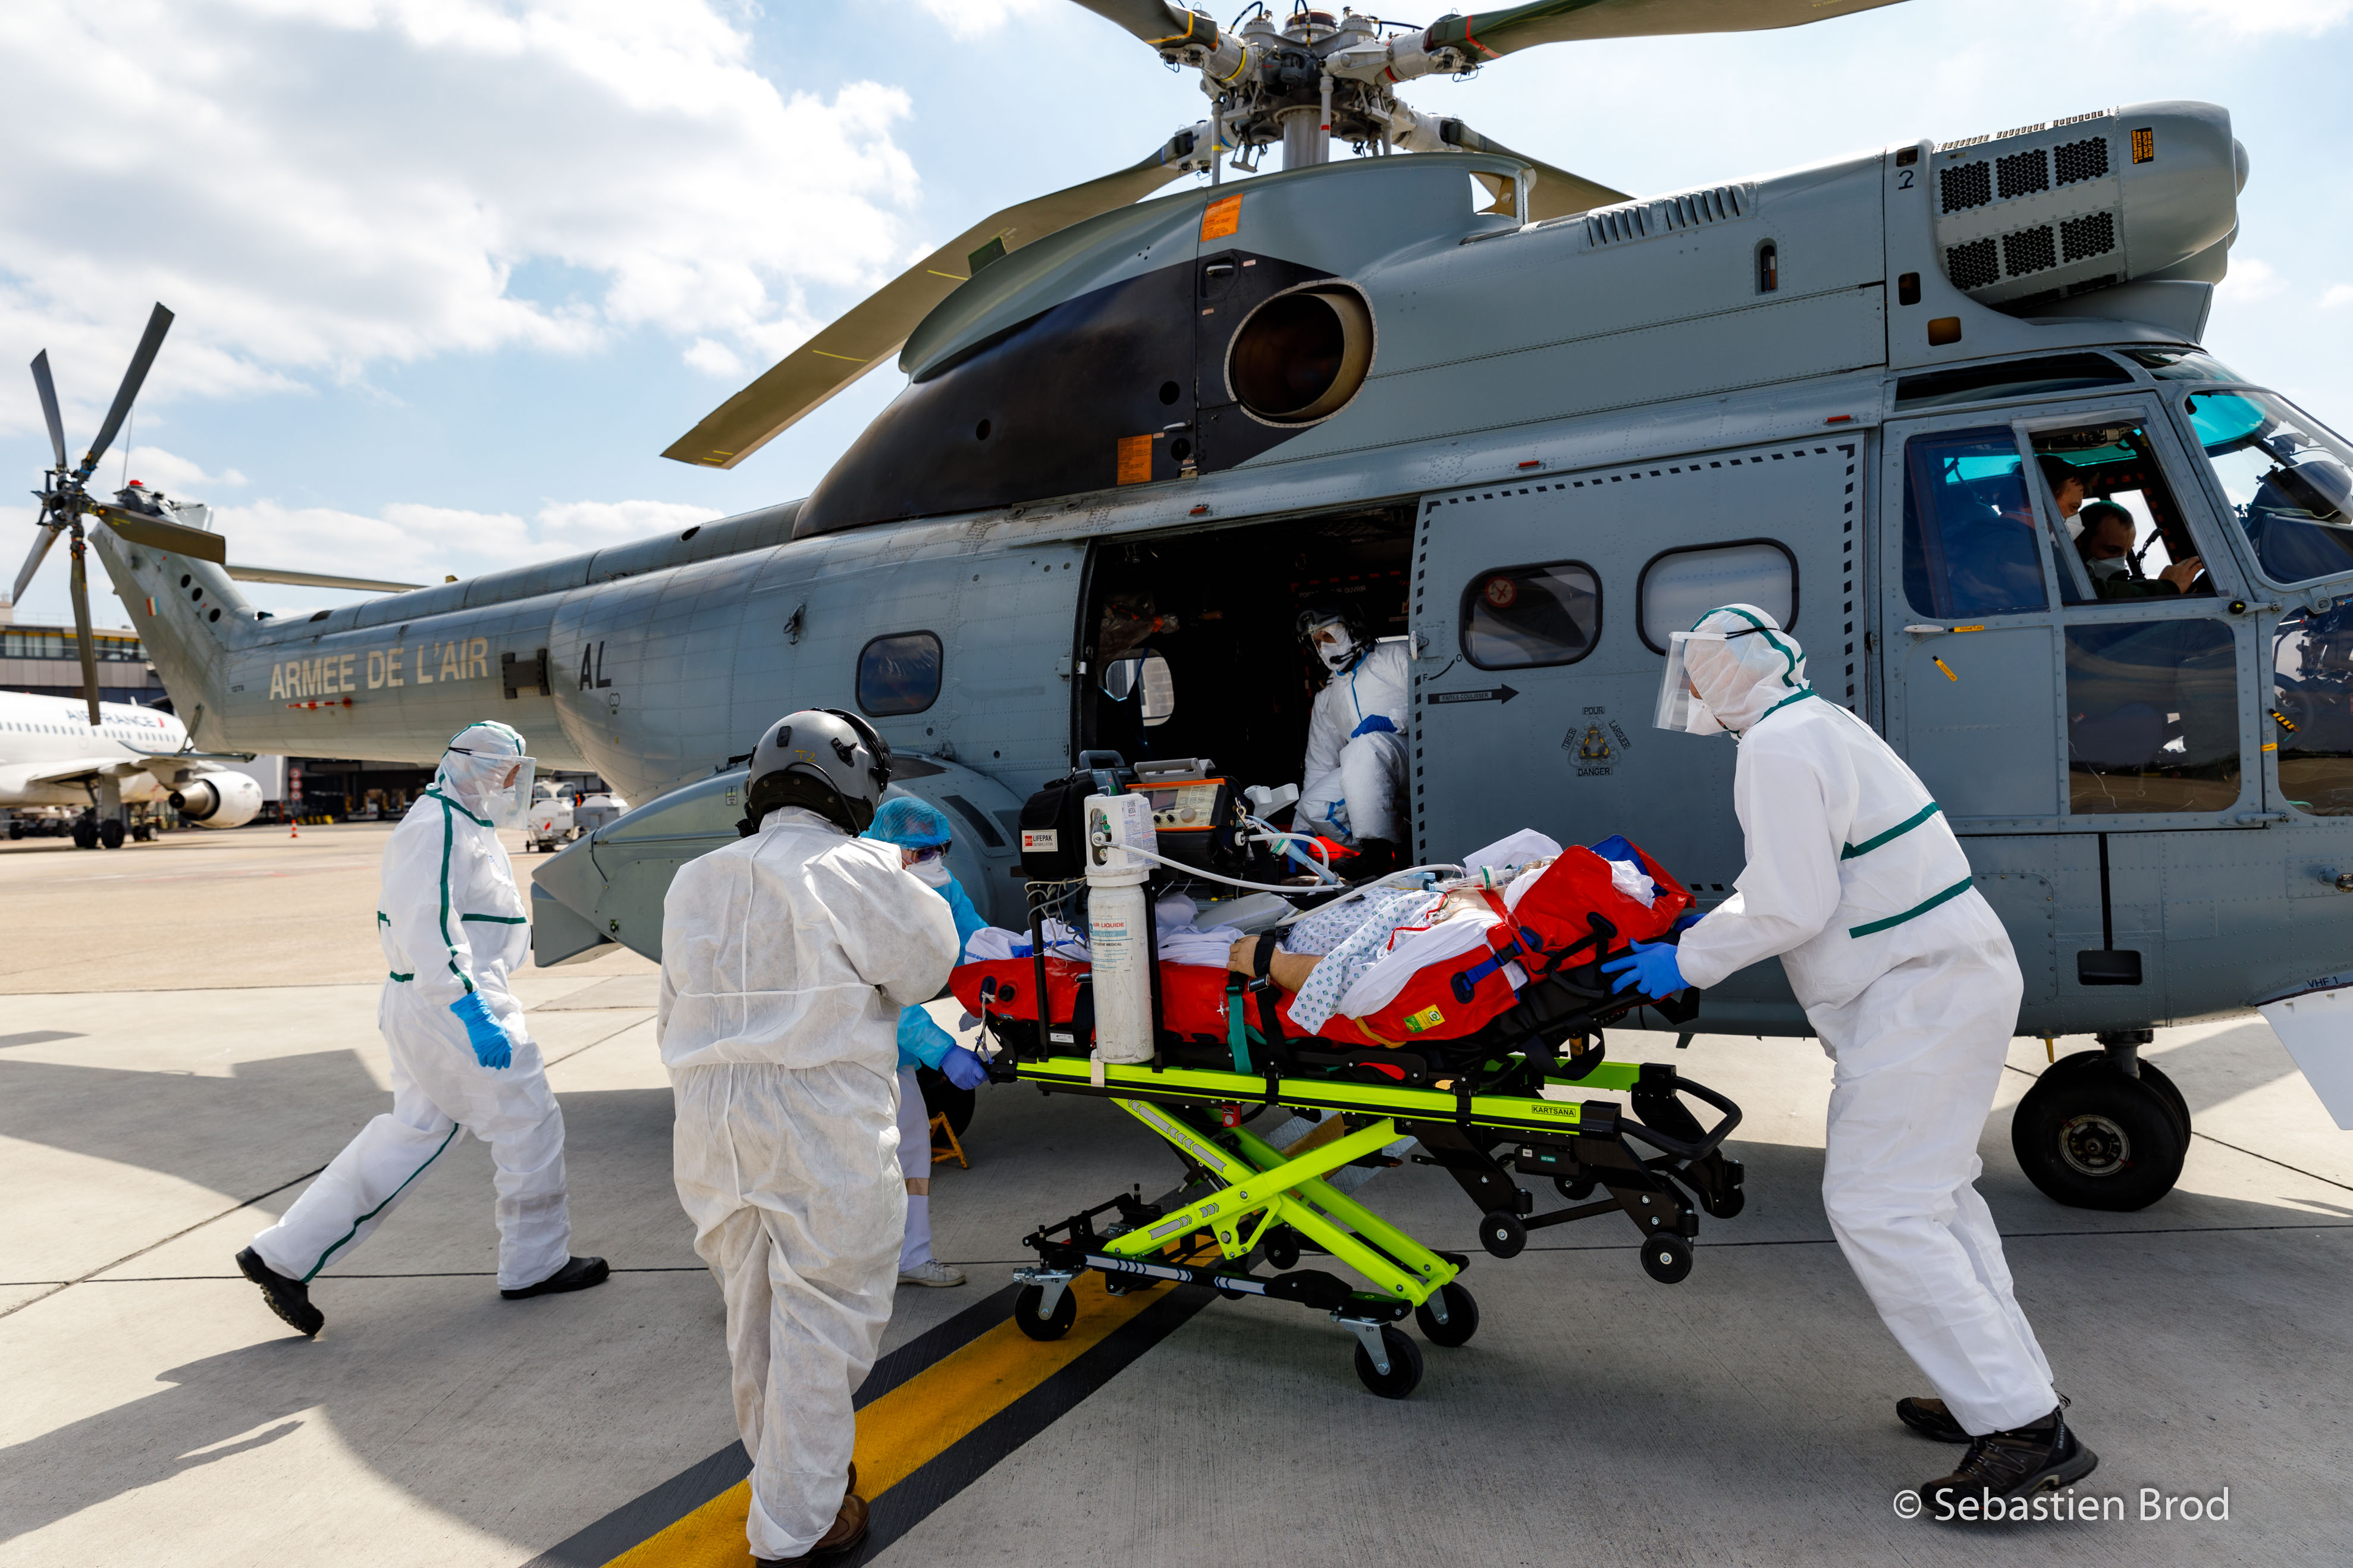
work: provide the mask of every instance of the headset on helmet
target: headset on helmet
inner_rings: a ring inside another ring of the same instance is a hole
[[[748,770],[745,818],[738,823],[739,833],[749,837],[769,812],[790,805],[812,809],[851,834],[862,832],[872,821],[890,780],[893,759],[889,744],[866,719],[841,710],[805,710],[787,715],[765,732],[755,746]]]

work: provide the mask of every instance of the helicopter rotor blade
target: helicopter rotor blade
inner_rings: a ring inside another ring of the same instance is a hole
[[[8,602],[13,605],[21,602],[24,595],[57,539],[59,531],[44,523],[40,525],[37,536],[15,580]]]
[[[78,524],[73,529],[69,585],[76,626],[78,648],[90,722],[94,729],[101,722],[97,668],[88,594],[85,542]]]
[[[1184,38],[1197,24],[1189,12],[1165,0],[1076,0],[1077,4],[1145,42],[1156,45]]]
[[[862,300],[726,401],[661,454],[668,458],[703,467],[732,468],[821,404],[895,355],[923,318],[975,274],[1006,254],[1096,216],[1130,205],[1179,176],[1190,160],[1198,134],[1186,131],[1143,161],[1119,171],[997,212],[972,226]]]
[[[1454,48],[1476,60],[1493,58],[1534,46],[1565,41],[1774,29],[1813,23],[1898,3],[1894,0],[1535,0],[1531,4],[1440,20],[1426,32],[1427,49]]]
[[[91,508],[115,533],[130,542],[215,563],[226,564],[225,540],[221,535],[101,503],[93,503]]]
[[[93,470],[124,422],[174,318],[173,312],[158,302],[155,307],[100,430],[83,458],[78,473],[85,479]]]
[[[55,468],[61,472],[69,468],[69,460],[59,408],[46,350],[42,350],[30,363],[55,457]]]

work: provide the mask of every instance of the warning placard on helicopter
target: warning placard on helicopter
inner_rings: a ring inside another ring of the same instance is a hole
[[[1149,434],[1120,437],[1117,442],[1116,482],[1121,485],[1149,482],[1153,476],[1153,442],[1157,437]]]
[[[1242,195],[1237,195],[1212,201],[1205,207],[1199,236],[1200,241],[1207,242],[1232,236],[1237,232]]]

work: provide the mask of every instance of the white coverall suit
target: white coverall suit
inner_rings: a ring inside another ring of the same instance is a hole
[[[562,1114],[545,1079],[541,1051],[529,1038],[522,1009],[507,990],[508,974],[525,961],[530,942],[525,907],[495,828],[460,802],[446,773],[406,812],[385,847],[377,928],[389,970],[377,1016],[391,1058],[394,1108],[372,1120],[273,1226],[253,1238],[252,1248],[277,1272],[304,1282],[364,1243],[418,1176],[465,1130],[490,1145],[494,1163],[501,1289],[520,1289],[546,1279],[567,1263],[569,1238]],[[470,990],[481,995],[512,1043],[510,1067],[483,1068],[451,1005]]]
[[[1314,831],[1348,845],[1370,838],[1400,842],[1400,804],[1407,773],[1405,727],[1409,698],[1409,656],[1403,637],[1378,640],[1347,670],[1334,674],[1313,701],[1301,794],[1293,819],[1301,832]]]
[[[695,1249],[723,1280],[737,1426],[754,1463],[747,1535],[754,1557],[786,1558],[805,1553],[832,1524],[842,1500],[855,1437],[851,1397],[871,1366],[891,1310],[906,1210],[899,1160],[897,1037],[900,1011],[937,995],[958,952],[955,923],[945,900],[902,868],[898,846],[850,837],[811,810],[786,806],[766,814],[757,833],[682,866],[666,898],[657,1032],[675,1094],[674,1173],[681,1202],[696,1227]]]
[[[1704,988],[1776,954],[1835,1068],[1828,1115],[1823,1195],[1841,1248],[1891,1331],[1970,1434],[2010,1429],[2042,1419],[2057,1406],[2050,1366],[2014,1297],[1998,1229],[1973,1184],[1982,1168],[1976,1152],[2017,1024],[2023,983],[2004,927],[1972,884],[1969,865],[1952,830],[1913,771],[1861,720],[1810,691],[1796,641],[1777,630],[1687,647],[1692,683],[1721,724],[1740,735],[1734,804],[1746,837],[1746,863],[1734,895],[1682,936],[1677,963],[1686,982]],[[1774,622],[1745,605],[1703,618],[1706,630]]]

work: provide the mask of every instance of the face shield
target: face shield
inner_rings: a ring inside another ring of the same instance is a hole
[[[438,776],[465,807],[501,829],[523,826],[536,777],[536,759],[524,752],[522,736],[507,725],[486,721],[470,727],[453,738],[438,769]]]
[[[1731,634],[1717,632],[1676,632],[1672,634],[1653,721],[1659,729],[1704,735],[1723,732],[1723,727],[1704,700],[1699,697],[1691,680],[1687,653],[1693,642],[1725,644]]]

